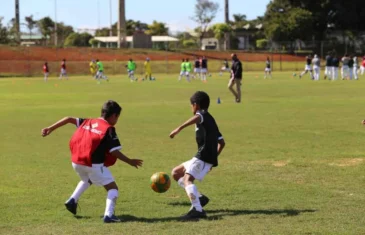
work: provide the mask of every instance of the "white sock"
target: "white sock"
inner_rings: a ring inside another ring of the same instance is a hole
[[[177,181],[178,185],[184,189],[185,189],[184,181],[184,177],[182,177]]]
[[[185,189],[184,181],[184,177],[182,177],[177,181],[178,185],[184,189]],[[199,191],[198,191],[197,192],[200,198],[202,195]]]
[[[77,186],[70,198],[76,199],[74,200],[77,202],[82,194],[90,187],[90,183],[88,182],[80,181]]]
[[[193,184],[192,184],[185,187],[185,190],[188,196],[189,197],[193,207],[195,207],[196,210],[201,212],[202,211],[202,207],[199,200],[199,195],[196,186]]]
[[[112,189],[108,191],[107,199],[106,201],[106,205],[105,216],[111,217],[114,213],[116,202],[117,199],[119,194],[117,189]]]

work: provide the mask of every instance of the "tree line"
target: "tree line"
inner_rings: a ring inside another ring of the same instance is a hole
[[[222,42],[228,40],[227,35],[234,37],[237,30],[244,29],[248,24],[251,27],[262,25],[260,29],[255,31],[251,37],[256,41],[256,47],[265,47],[269,41],[322,40],[326,40],[332,31],[339,31],[351,39],[358,38],[359,34],[365,32],[365,25],[363,22],[365,18],[365,7],[364,0],[280,0],[270,1],[263,16],[250,20],[243,14],[233,14],[232,21],[212,24],[218,13],[220,8],[219,4],[213,0],[196,0],[195,9],[190,18],[196,22],[197,26],[192,32],[180,32],[175,35],[180,41],[181,48],[193,48],[199,46],[205,37],[214,37]],[[92,38],[95,36],[117,36],[117,23],[114,23],[111,28],[107,27],[95,30],[94,35],[87,33],[81,33],[75,32],[74,28],[61,22],[57,22],[57,33],[55,30],[55,23],[49,16],[38,20],[34,20],[32,15],[24,18],[24,24],[28,30],[27,34],[32,35],[36,29],[48,43],[52,45],[52,36],[56,33],[59,39],[59,46],[88,46],[97,42]],[[166,23],[154,21],[150,24],[136,20],[130,19],[126,21],[126,32],[127,36],[133,35],[137,31],[141,31],[151,35],[169,35],[169,29]],[[8,26],[4,25],[2,18],[0,16],[0,44],[10,43],[16,39],[16,34],[14,20],[9,21]]]

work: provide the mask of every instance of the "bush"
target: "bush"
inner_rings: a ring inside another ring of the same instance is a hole
[[[256,42],[256,47],[260,49],[264,49],[266,48],[268,44],[268,40],[266,39],[258,39]]]

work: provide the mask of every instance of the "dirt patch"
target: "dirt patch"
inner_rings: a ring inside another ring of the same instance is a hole
[[[272,163],[273,166],[278,167],[283,167],[289,164],[289,161],[276,161]]]
[[[353,158],[349,159],[342,159],[335,162],[330,163],[329,165],[334,166],[344,167],[355,166],[362,164],[364,161],[364,159],[362,158]]]

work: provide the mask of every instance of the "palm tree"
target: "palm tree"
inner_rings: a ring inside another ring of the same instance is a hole
[[[247,20],[247,16],[243,14],[234,14],[233,16],[234,22],[238,23],[239,22],[245,22]]]

